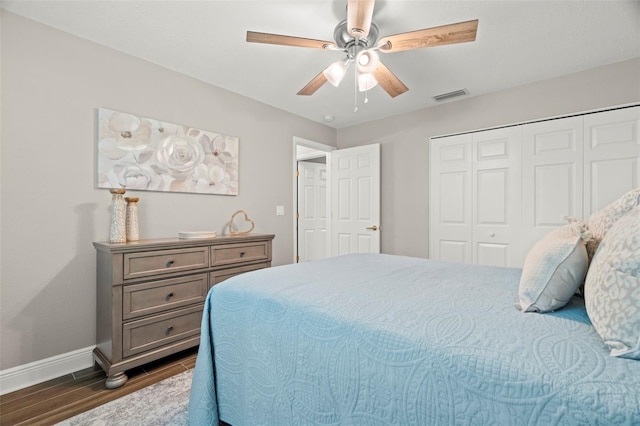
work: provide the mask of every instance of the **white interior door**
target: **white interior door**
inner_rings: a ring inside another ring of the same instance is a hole
[[[332,256],[354,253],[380,253],[380,144],[373,144],[357,147],[337,150],[331,153],[331,198],[332,202],[331,235],[331,252]]]
[[[520,129],[515,126],[501,129],[484,131],[473,134],[473,211],[472,216],[474,220],[473,231],[473,264],[509,267],[521,266],[523,262],[520,249],[521,207],[521,156]]]
[[[433,139],[430,145],[430,224],[429,247],[430,258],[463,263],[472,263],[472,134],[462,134],[443,138]]]
[[[523,178],[522,195],[523,199],[522,214],[522,252],[525,256],[533,245],[551,231],[566,223],[565,216],[583,217],[583,169],[583,117],[570,117],[562,119],[552,120],[529,124],[522,126],[522,140]]]
[[[640,186],[640,107],[633,107],[584,116],[585,149],[584,154],[584,179],[589,185],[590,190],[584,193],[584,218],[588,219],[591,214],[605,207],[625,193]]]
[[[298,161],[298,213],[298,261],[302,262],[322,259],[327,257],[327,205],[326,201],[327,195],[327,167],[325,163],[306,161]]]
[[[513,127],[432,139],[430,143],[430,258],[455,262],[497,266],[517,266],[521,264],[519,232],[521,222],[520,197],[521,182],[520,165],[520,130]]]
[[[330,245],[330,228],[331,224],[329,219],[330,215],[331,195],[330,180],[330,153],[336,150],[337,147],[297,137],[293,137],[292,185],[293,192],[291,197],[294,201],[292,205],[292,222],[293,250],[293,263],[298,262],[300,258],[299,237],[299,215],[298,211],[299,205],[304,205],[304,202],[299,201],[299,180],[298,161],[304,161],[323,162],[326,166],[326,193],[325,198],[317,203],[326,206],[326,214],[325,212],[327,230],[325,234],[324,249],[325,257],[329,257],[331,252]],[[317,257],[319,252],[315,252],[315,257]]]

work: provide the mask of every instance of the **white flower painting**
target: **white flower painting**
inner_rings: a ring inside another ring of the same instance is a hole
[[[98,108],[98,148],[97,187],[102,188],[123,188],[133,190],[139,190],[238,195],[238,138],[221,134],[102,108]]]

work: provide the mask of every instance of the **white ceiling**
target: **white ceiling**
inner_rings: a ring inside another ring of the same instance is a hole
[[[477,38],[475,42],[380,55],[382,60],[410,89],[392,100],[379,86],[369,92],[369,103],[363,105],[363,94],[358,94],[359,112],[354,113],[354,82],[346,77],[338,89],[327,83],[311,97],[297,96],[297,92],[331,62],[343,58],[344,53],[245,42],[246,30],[266,32],[332,41],[334,26],[346,17],[346,0],[249,1],[245,0],[223,1],[65,1],[1,0],[4,9],[141,58],[292,113],[338,128],[436,105],[433,96],[463,88],[474,96],[640,56],[640,0],[496,1],[427,1],[377,0],[373,19],[383,36],[479,18]],[[332,123],[323,122],[326,114],[336,117]]]

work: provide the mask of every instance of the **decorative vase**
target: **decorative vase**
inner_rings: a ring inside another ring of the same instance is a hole
[[[139,231],[138,208],[137,203],[140,199],[137,197],[126,197],[125,199],[127,203],[126,212],[126,241],[135,241],[139,240]]]
[[[111,189],[110,191],[112,195],[110,238],[110,243],[122,243],[126,242],[126,204],[123,195],[126,191],[123,189]]]

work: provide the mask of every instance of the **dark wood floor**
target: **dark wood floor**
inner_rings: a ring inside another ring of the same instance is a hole
[[[90,368],[36,385],[0,396],[0,425],[51,425],[111,401],[177,374],[194,368],[197,352],[197,347],[166,358],[131,370],[127,372],[129,379],[123,387],[113,390],[105,389],[106,376],[102,370]]]

